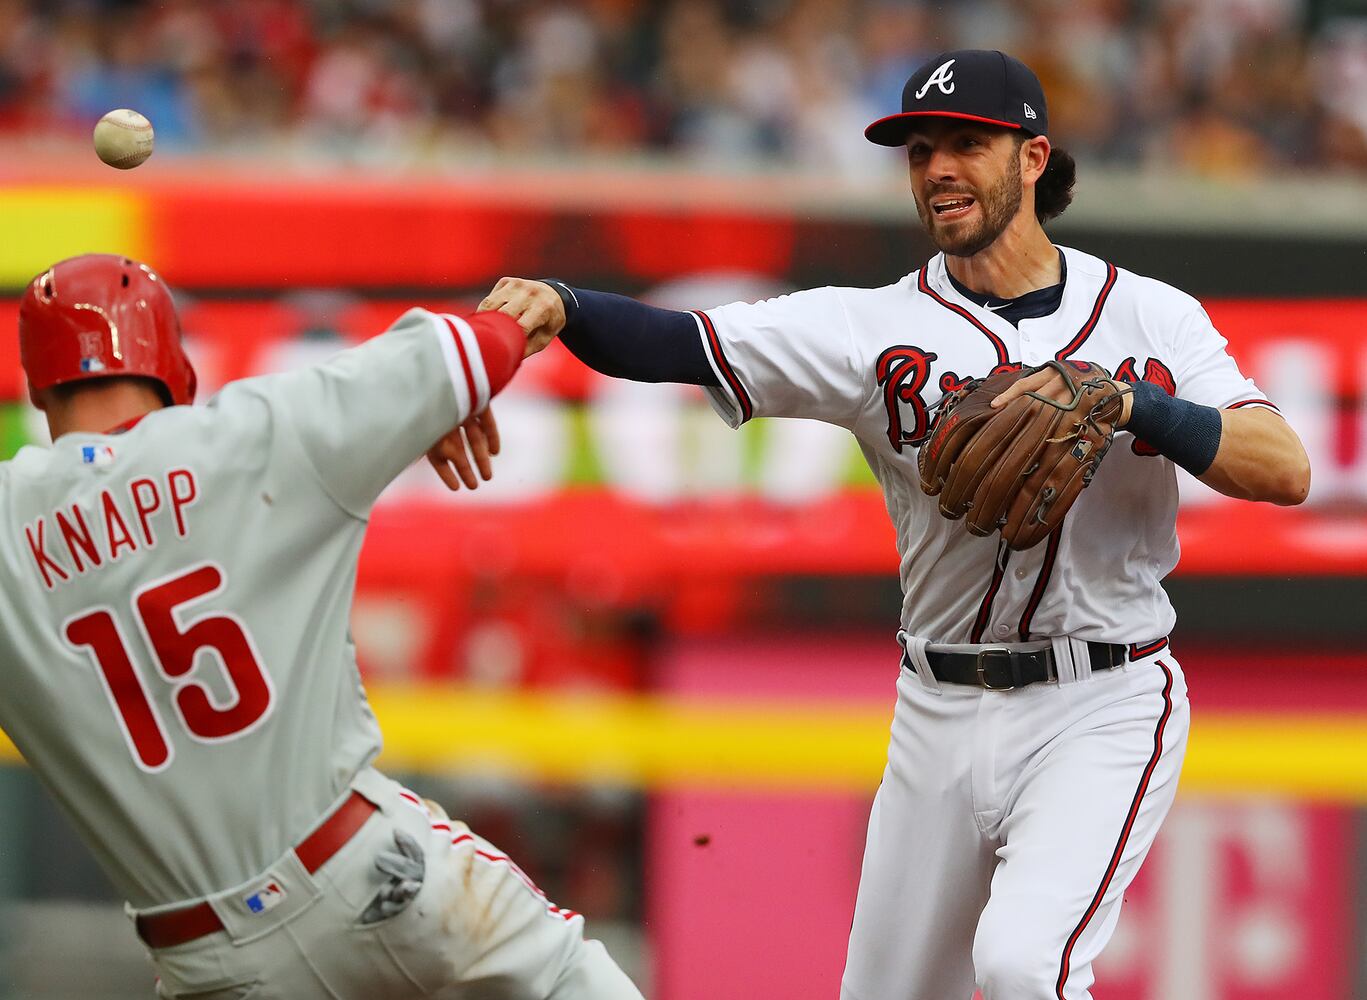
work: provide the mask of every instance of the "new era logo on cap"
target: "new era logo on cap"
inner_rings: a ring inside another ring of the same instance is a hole
[[[1002,52],[991,50],[964,50],[942,53],[924,64],[911,76],[903,90],[901,112],[876,121],[864,131],[869,141],[888,146],[902,145],[918,117],[937,117],[959,119],[1019,130],[1028,135],[1037,136],[1047,135],[1047,109],[1042,86],[1034,73],[1020,61]]]

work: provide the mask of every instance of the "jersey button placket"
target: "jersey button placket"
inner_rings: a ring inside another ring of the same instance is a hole
[[[1044,355],[1031,343],[1029,328],[1030,320],[1022,320],[1017,330],[1020,349],[1020,359],[1023,365],[1030,366],[1041,364],[1045,359]]]

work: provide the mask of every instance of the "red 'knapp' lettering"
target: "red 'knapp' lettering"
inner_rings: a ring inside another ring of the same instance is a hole
[[[130,494],[142,532],[145,544],[149,547],[155,545],[155,538],[149,522],[151,515],[160,509],[162,502],[156,481],[146,478],[141,478],[130,483]]]
[[[188,532],[184,517],[184,510],[194,504],[198,498],[198,489],[193,473],[187,469],[176,469],[168,473],[168,487],[178,535],[183,538],[187,536]]]
[[[156,514],[164,511],[161,519],[173,521],[177,537],[186,538],[190,532],[187,511],[202,499],[197,480],[192,470],[182,468],[169,471],[164,478],[141,477],[128,483],[127,491],[103,489],[93,503],[85,506],[75,504],[55,510],[24,528],[25,540],[43,585],[50,591],[76,576],[83,575],[123,556],[154,547],[157,542]],[[47,547],[46,528],[48,519],[54,522],[54,533],[60,540],[50,552]]]
[[[65,582],[70,578],[65,569],[46,552],[44,537],[45,529],[44,520],[40,516],[36,523],[36,539],[34,528],[26,525],[24,531],[28,545],[47,590],[54,590],[56,585],[52,573],[58,578],[58,582]],[[48,572],[50,567],[52,574]]]
[[[55,511],[55,518],[65,544],[78,574],[82,574],[87,570],[81,554],[87,558],[93,567],[99,567],[103,561],[79,506],[73,504],[70,509],[72,517],[69,521],[63,510]]]
[[[113,561],[119,558],[121,548],[126,547],[133,552],[137,552],[137,545],[118,507],[109,491],[105,490],[101,494],[105,531],[108,542],[109,559]]]

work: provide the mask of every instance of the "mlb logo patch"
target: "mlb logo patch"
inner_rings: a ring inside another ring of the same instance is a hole
[[[105,366],[99,358],[95,357],[81,358],[80,365],[80,370],[84,373],[93,373],[105,371]]]
[[[88,445],[81,448],[81,456],[83,464],[92,465],[96,467],[106,467],[112,464],[114,460],[114,450],[108,445]]]
[[[281,903],[286,895],[286,891],[278,882],[272,881],[257,891],[245,897],[243,901],[248,910],[253,914],[260,914],[268,911]]]

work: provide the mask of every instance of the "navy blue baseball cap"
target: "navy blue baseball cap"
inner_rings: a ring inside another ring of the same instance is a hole
[[[865,135],[870,142],[891,147],[903,145],[917,117],[945,117],[981,122],[1021,131],[1030,136],[1047,136],[1047,110],[1042,86],[1034,72],[1018,59],[996,50],[958,50],[939,54],[920,67],[910,78],[903,89],[902,112],[877,120],[866,128]]]

